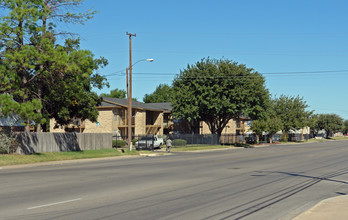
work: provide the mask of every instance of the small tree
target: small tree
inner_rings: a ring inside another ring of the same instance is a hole
[[[259,143],[259,137],[264,133],[262,132],[267,132],[269,137],[270,143],[273,143],[273,135],[282,130],[283,126],[282,121],[277,117],[268,117],[266,118],[253,121],[252,126],[251,124],[251,129],[256,135],[257,139],[257,143]]]
[[[254,132],[256,136],[256,140],[257,144],[259,144],[260,136],[262,136],[264,131],[266,130],[267,124],[266,126],[266,121],[261,119],[258,120],[254,120],[251,125],[250,129]]]
[[[339,116],[335,114],[320,114],[317,121],[316,125],[317,129],[321,130],[325,130],[326,134],[326,139],[328,139],[331,132],[334,132],[341,131],[343,127],[343,119]]]
[[[271,117],[273,118],[268,117],[266,121],[266,130],[268,133],[270,139],[270,143],[273,143],[273,135],[277,133],[279,131],[283,129],[283,125],[281,119],[277,117]]]
[[[348,134],[348,120],[345,120],[344,123],[344,127],[343,132],[344,134]]]
[[[262,135],[263,132],[267,132],[269,137],[270,143],[274,142],[273,141],[273,135],[277,133],[279,131],[283,129],[283,123],[282,121],[277,114],[276,108],[276,104],[275,100],[269,99],[269,102],[267,102],[265,116],[255,121],[256,122],[255,126],[253,121],[251,128],[255,133],[257,136],[257,140],[259,135]]]
[[[156,87],[156,89],[153,93],[149,94],[145,94],[143,101],[146,103],[154,103],[167,102],[171,102],[172,95],[173,91],[172,87],[166,84],[160,84],[160,85]]]
[[[310,116],[308,120],[308,125],[310,128],[310,133],[312,134],[313,138],[318,132],[316,124],[317,124],[318,116],[317,114],[314,114]]]
[[[301,97],[297,96],[289,96],[281,95],[280,97],[273,100],[274,106],[273,108],[276,116],[282,121],[283,127],[283,134],[286,136],[291,129],[296,129],[305,127],[309,125],[309,118],[313,112],[306,109],[309,107],[306,102]]]

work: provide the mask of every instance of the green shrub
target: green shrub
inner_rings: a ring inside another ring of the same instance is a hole
[[[127,145],[127,142],[123,140],[113,140],[112,147],[115,148],[119,147],[123,147]]]
[[[12,137],[10,131],[5,130],[1,130],[3,131],[0,131],[0,153],[13,153],[17,150],[18,144],[16,140]]]
[[[182,139],[176,139],[172,141],[172,145],[175,146],[185,146],[187,143],[187,141]]]
[[[163,135],[165,134],[161,135],[157,135],[158,138],[163,138],[163,140],[166,140],[167,139],[167,135]]]
[[[135,146],[135,143],[139,140],[137,139],[133,139],[132,141],[132,145]]]

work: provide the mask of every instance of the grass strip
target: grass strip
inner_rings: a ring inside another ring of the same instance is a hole
[[[61,152],[39,153],[27,155],[5,154],[0,154],[0,166],[14,165],[34,163],[54,161],[72,160],[81,159],[95,158],[112,157],[127,155],[138,155],[142,152],[125,150],[123,154],[120,150],[112,149],[101,149],[99,150],[73,151],[67,152]]]

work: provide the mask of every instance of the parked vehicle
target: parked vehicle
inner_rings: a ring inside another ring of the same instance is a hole
[[[143,137],[135,143],[135,147],[137,150],[146,149],[154,149],[158,148],[161,149],[163,144],[164,143],[163,138],[158,138],[157,135],[153,135],[155,136],[145,136]]]

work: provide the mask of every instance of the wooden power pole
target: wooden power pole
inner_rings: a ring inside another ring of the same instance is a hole
[[[129,77],[127,73],[128,79],[127,86],[128,84],[127,90],[128,94],[127,95],[127,101],[128,125],[128,142],[129,150],[132,150],[132,41],[132,37],[136,37],[136,34],[133,34],[126,32],[126,35],[129,35],[129,67],[127,72],[129,73]]]

